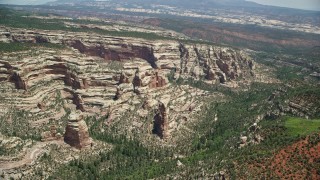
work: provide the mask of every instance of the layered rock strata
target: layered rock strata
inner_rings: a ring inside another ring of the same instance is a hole
[[[88,147],[92,144],[92,140],[89,135],[88,128],[85,121],[83,120],[83,116],[79,115],[80,112],[74,112],[70,114],[69,119],[67,124],[66,129],[64,136],[64,141],[71,146],[79,149],[83,148]]]
[[[201,80],[209,84],[223,84],[230,87],[239,82],[249,84],[255,64],[243,51],[203,44],[184,44],[169,40],[158,40],[152,41],[141,39],[125,37],[114,37],[76,32],[65,33],[60,31],[22,30],[8,28],[7,41],[39,43],[46,42],[65,45],[71,47],[62,50],[43,48],[32,49],[27,51],[17,52],[13,55],[6,52],[0,59],[0,82],[4,85],[0,87],[2,101],[0,101],[0,106],[5,109],[8,102],[13,106],[32,112],[31,124],[38,125],[48,123],[50,118],[58,119],[65,115],[65,109],[77,109],[88,115],[103,116],[110,115],[106,123],[111,125],[127,114],[132,114],[131,122],[122,122],[129,124],[134,128],[146,128],[138,120],[147,116],[155,109],[159,109],[158,115],[159,119],[156,124],[158,134],[163,138],[167,137],[170,131],[182,128],[183,124],[191,120],[193,114],[200,110],[202,96],[210,96],[207,92],[188,86],[171,86],[167,77],[173,73],[175,79],[191,79]],[[165,105],[163,112],[163,107],[158,105],[157,101],[162,100],[164,96],[169,94],[173,96],[170,99],[170,106]]]

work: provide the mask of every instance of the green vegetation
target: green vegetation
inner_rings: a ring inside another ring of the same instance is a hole
[[[30,44],[26,45],[28,44],[20,43],[6,43],[0,42],[0,52],[14,52],[28,50],[30,49]]]
[[[315,120],[301,119],[303,118],[288,117],[285,121],[285,127],[286,127],[289,134],[295,136],[299,135],[302,136],[310,134],[314,132],[320,131],[320,121],[319,119]]]
[[[30,126],[32,125],[26,120],[31,117],[29,117],[29,112],[27,111],[13,108],[10,110],[12,111],[7,113],[2,116],[0,116],[1,132],[3,135],[10,136],[19,137],[24,140],[27,139],[40,140],[41,138],[39,130],[34,127]]]
[[[174,38],[161,36],[154,33],[137,32],[131,31],[111,31],[100,29],[83,28],[67,27],[64,23],[65,21],[69,21],[78,23],[82,23],[87,21],[75,20],[71,20],[49,19],[40,19],[31,17],[27,17],[31,15],[31,14],[24,12],[17,11],[13,11],[8,9],[0,8],[0,17],[4,17],[0,19],[0,25],[4,25],[9,27],[20,28],[32,29],[53,30],[61,30],[75,32],[92,32],[105,35],[116,36],[128,37],[141,38],[150,40],[167,39],[169,40]]]
[[[101,132],[99,129],[103,124],[106,117],[98,119],[92,117],[86,119],[87,123],[90,124],[90,134],[93,139],[113,144],[113,150],[100,152],[98,156],[92,157],[86,157],[83,159],[71,161],[68,165],[60,167],[49,179],[63,178],[74,179],[144,179],[148,179],[158,177],[163,174],[173,171],[176,166],[175,162],[165,158],[173,156],[172,151],[165,150],[160,148],[152,147],[144,147],[141,143],[134,139],[129,139],[123,135],[119,135],[111,129],[105,132]],[[159,159],[159,163],[155,161]],[[103,171],[100,169],[106,169]]]
[[[57,49],[61,49],[65,48],[65,46],[57,44],[47,43],[37,43],[39,44],[31,43],[20,43],[16,42],[10,43],[6,43],[0,42],[0,53],[3,52],[13,52],[24,51],[29,50],[33,48],[37,48],[41,47],[44,48]]]
[[[204,106],[198,115],[199,121],[190,127],[192,131],[196,132],[193,137],[174,148],[160,145],[147,146],[139,141],[137,137],[119,133],[115,127],[105,125],[105,120],[109,117],[96,118],[91,116],[86,119],[89,129],[90,135],[94,140],[112,144],[112,150],[107,149],[89,157],[82,157],[56,168],[49,179],[149,179],[163,177],[169,174],[179,173],[183,174],[182,179],[203,179],[201,173],[204,168],[207,174],[226,170],[231,179],[236,179],[238,174],[246,174],[246,168],[237,169],[236,163],[241,164],[264,161],[272,156],[274,152],[298,140],[303,136],[319,131],[320,120],[309,120],[293,117],[262,119],[259,123],[260,128],[259,133],[264,139],[259,145],[249,145],[239,149],[239,136],[249,134],[248,130],[253,123],[257,122],[257,117],[278,109],[288,99],[298,97],[312,98],[315,102],[313,106],[320,107],[320,94],[319,87],[307,85],[302,83],[304,75],[295,73],[301,69],[272,66],[277,68],[276,77],[285,82],[293,85],[254,83],[245,91],[235,90],[216,84],[208,84],[201,80],[187,79],[173,80],[173,70],[168,77],[171,83],[177,86],[186,84],[210,92],[222,92],[226,97],[222,103],[209,99],[210,103]],[[56,30],[95,32],[99,34],[140,38],[152,40],[161,39],[175,39],[168,37],[164,37],[153,33],[109,31],[97,29],[65,27],[62,20],[45,20],[23,17],[20,12],[15,14],[13,12],[0,9],[0,15],[5,18],[0,18],[0,24],[16,27]],[[1,131],[4,135],[36,140],[40,139],[39,132],[28,123],[29,112],[14,109],[0,118]],[[64,48],[57,45],[50,44],[10,43],[0,43],[0,52],[12,52],[26,50],[40,46],[51,48]],[[58,110],[64,107],[64,102],[59,90],[50,108]],[[108,63],[107,68],[119,71],[123,68],[122,62],[115,62]],[[64,124],[60,125],[58,132],[62,133],[70,111],[68,108],[64,110],[68,113],[60,119]],[[276,97],[272,102],[268,99],[275,91],[284,91],[280,97]],[[7,153],[4,147],[0,146],[0,155]],[[50,155],[45,155],[42,160],[50,162]],[[68,67],[74,72],[79,71],[77,66]],[[177,167],[177,160],[181,161],[185,166]],[[313,113],[316,118],[320,117],[320,111]],[[318,143],[319,139],[313,136],[313,142]],[[203,43],[203,41],[187,41],[195,43]],[[184,155],[176,158],[175,154]],[[217,115],[218,121],[213,120]]]
[[[41,19],[30,17],[31,13],[29,13],[22,11],[15,11],[0,7],[0,21],[0,25],[4,25],[9,27],[18,28],[34,29],[51,30],[60,30],[74,32],[82,32],[95,33],[104,35],[125,37],[140,38],[148,40],[173,40],[180,41],[186,43],[215,44],[201,40],[179,39],[173,37],[169,37],[152,33],[133,31],[112,31],[96,28],[89,28],[83,27],[79,28],[73,27],[69,27],[64,24],[64,22],[83,23],[93,23],[93,24],[97,23],[100,25],[113,25],[112,23],[96,22],[89,21],[85,20],[74,20],[52,19]]]
[[[119,71],[123,69],[123,63],[118,61],[112,61],[108,63],[106,67],[110,69],[111,70]]]
[[[316,131],[320,123],[318,119],[315,124],[308,121],[301,125],[305,120],[297,118],[280,118],[272,120],[263,119],[260,123],[261,129],[259,133],[264,139],[259,145],[249,145],[243,148],[239,149],[239,138],[242,133],[248,133],[248,129],[256,120],[257,116],[273,110],[268,99],[273,92],[279,89],[280,85],[273,84],[254,83],[249,90],[245,92],[231,91],[227,88],[221,88],[218,86],[205,84],[201,81],[187,80],[180,79],[175,82],[177,86],[181,84],[188,84],[198,88],[207,90],[211,92],[219,91],[227,95],[226,102],[217,103],[213,102],[204,107],[198,118],[202,120],[191,128],[198,133],[188,142],[181,144],[174,149],[167,147],[161,147],[155,146],[147,147],[142,144],[134,137],[129,137],[124,135],[120,135],[116,130],[111,127],[105,127],[104,122],[107,117],[96,119],[93,117],[86,120],[90,128],[90,134],[94,139],[112,144],[113,150],[102,152],[96,156],[73,161],[66,165],[59,168],[51,177],[51,179],[68,177],[71,179],[76,179],[80,177],[83,179],[149,179],[158,177],[162,177],[168,174],[175,173],[188,172],[183,176],[196,179],[202,177],[201,172],[197,167],[206,169],[206,173],[213,173],[218,172],[223,169],[227,169],[231,178],[236,178],[239,173],[245,174],[246,168],[240,168],[234,165],[235,160],[239,164],[250,163],[263,162],[272,157],[274,152],[301,139],[304,136]],[[275,104],[280,104],[289,97],[294,97],[298,95],[310,94],[317,94],[317,88],[306,86],[303,88],[288,88],[284,97],[278,97]],[[178,159],[184,164],[183,169],[175,166]],[[172,157],[178,152],[186,157],[176,159]],[[213,121],[216,114],[218,118],[217,122]],[[105,129],[105,132],[101,132],[101,128]],[[260,104],[257,106],[251,106],[255,104]],[[198,164],[202,161],[202,165]]]
[[[23,146],[21,142],[17,142],[16,140],[15,144],[16,145],[12,147],[8,147],[3,144],[2,145],[0,141],[0,156],[6,156],[14,154],[20,152],[22,150]]]

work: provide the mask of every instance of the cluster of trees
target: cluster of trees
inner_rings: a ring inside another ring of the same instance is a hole
[[[118,135],[113,132],[101,132],[96,129],[103,123],[103,119],[90,118],[85,121],[89,121],[94,122],[89,130],[91,137],[97,140],[113,144],[113,149],[100,152],[99,155],[88,158],[79,159],[71,161],[70,163],[60,168],[50,177],[51,179],[67,177],[77,179],[75,178],[88,179],[147,179],[154,178],[175,170],[176,166],[176,162],[170,159],[173,157],[173,152],[167,149],[152,147],[145,147],[137,140],[128,138],[124,135]]]
[[[231,169],[229,173],[235,175],[235,170],[231,160],[236,157],[233,150],[237,148],[238,137],[241,132],[247,129],[249,125],[253,123],[257,114],[262,113],[257,109],[249,110],[249,107],[254,103],[262,102],[269,97],[275,87],[272,87],[261,84],[255,84],[250,92],[244,92],[240,95],[236,93],[229,93],[232,100],[222,104],[212,103],[205,109],[201,122],[194,128],[199,135],[192,140],[192,147],[186,151],[187,157],[178,159],[186,166],[183,167],[192,173],[199,173],[193,171],[195,167],[199,166],[199,161],[203,161],[206,166],[211,168],[210,171],[216,172],[223,168]],[[145,179],[158,177],[175,172],[180,172],[176,164],[178,160],[173,158],[175,150],[167,148],[151,147],[146,147],[133,137],[129,138],[124,135],[119,135],[111,130],[103,132],[99,131],[105,118],[99,119],[91,118],[86,120],[90,127],[90,135],[95,139],[113,144],[114,148],[110,151],[100,153],[97,157],[88,159],[76,160],[61,168],[52,176],[52,178],[59,177],[63,174],[69,175],[80,176],[88,178],[109,179]],[[215,123],[213,119],[217,113],[219,120]]]
[[[24,51],[32,49],[30,48],[41,47],[53,49],[61,49],[65,48],[65,46],[56,44],[48,43],[42,43],[38,44],[30,43],[22,43],[16,42],[6,43],[0,42],[0,53],[3,52],[11,52]]]
[[[227,102],[221,103],[214,102],[204,108],[201,119],[203,120],[193,128],[198,134],[192,141],[192,147],[186,149],[186,157],[178,159],[184,164],[184,169],[197,177],[201,177],[201,174],[197,174],[194,167],[198,167],[200,161],[204,163],[203,167],[210,167],[206,170],[213,173],[223,169],[228,169],[228,173],[231,177],[235,177],[239,173],[233,163],[235,160],[241,163],[256,162],[264,162],[264,160],[271,157],[273,152],[300,139],[302,137],[291,136],[285,126],[286,119],[282,118],[274,120],[265,120],[261,122],[261,134],[265,139],[261,144],[238,149],[239,136],[243,132],[247,131],[249,126],[253,124],[257,115],[265,113],[269,110],[268,97],[277,89],[279,89],[279,85],[268,85],[261,83],[254,83],[249,91],[245,92],[232,92],[220,88],[219,91],[227,93],[229,97]],[[176,165],[177,159],[173,158],[175,151],[168,148],[150,147],[146,147],[133,137],[128,137],[124,135],[118,135],[110,129],[104,132],[99,131],[103,125],[104,118],[100,119],[91,118],[87,120],[90,127],[90,133],[93,138],[102,141],[112,144],[115,147],[110,151],[103,152],[94,158],[73,161],[67,165],[60,168],[52,177],[58,177],[62,174],[86,177],[86,178],[125,179],[145,179],[163,176],[167,174],[180,172],[180,170]],[[192,82],[196,86],[201,86],[204,84]],[[260,104],[256,108],[252,108],[252,104]],[[216,114],[218,117],[218,122],[213,121]],[[282,101],[286,98],[279,98],[278,101]],[[214,87],[211,91],[217,90]]]
[[[31,126],[28,120],[29,119],[30,119],[28,111],[16,109],[11,109],[13,110],[0,117],[1,131],[1,133],[7,136],[10,136],[19,137],[22,139],[29,139],[38,140],[38,142],[41,138],[39,130]]]

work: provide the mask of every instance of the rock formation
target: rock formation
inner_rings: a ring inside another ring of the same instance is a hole
[[[67,70],[66,69],[65,78],[65,84],[72,87],[74,89],[85,89],[89,87],[88,80],[85,78],[80,79],[76,74],[72,73]]]
[[[140,58],[146,60],[153,68],[157,68],[157,67],[156,63],[157,59],[154,55],[154,49],[151,47],[143,46],[139,46],[126,44],[122,44],[121,47],[117,48],[113,48],[107,47],[102,44],[97,44],[93,45],[87,44],[79,40],[69,40],[64,42],[73,48],[77,49],[82,53],[84,53],[93,56],[98,56],[103,58],[106,60],[112,60],[117,61],[126,60],[132,58]]]
[[[74,104],[78,107],[76,108],[82,111],[82,112],[86,111],[84,106],[84,102],[80,94],[74,94],[74,100],[73,98]]]
[[[122,91],[121,87],[117,86],[117,90],[115,95],[114,100],[116,100],[120,99],[123,93],[123,89]]]
[[[168,138],[169,135],[168,130],[168,114],[166,106],[163,102],[159,102],[158,107],[157,113],[154,118],[154,128],[153,132],[159,136],[160,138],[164,139]]]
[[[154,75],[153,75],[149,84],[149,87],[152,88],[165,87],[163,86],[167,85],[168,82],[167,82],[166,78],[163,77],[159,75],[157,71],[156,71]]]
[[[185,73],[183,72],[187,71],[187,64],[189,60],[189,52],[187,48],[181,43],[179,43],[179,49],[181,62],[180,60],[180,73]]]
[[[118,84],[126,83],[130,83],[129,77],[123,72],[121,72],[119,80],[119,83]]]
[[[60,140],[62,137],[60,133],[57,133],[57,129],[55,125],[51,125],[50,127],[50,131],[43,132],[41,135],[41,141],[47,141]]]
[[[64,141],[71,146],[79,149],[87,147],[91,145],[92,144],[92,140],[89,135],[88,128],[85,121],[83,120],[83,116],[79,114],[82,112],[72,112],[69,117],[68,124],[67,122],[66,130],[64,136]]]
[[[132,81],[134,92],[136,92],[137,88],[142,86],[142,77],[139,72],[139,69],[137,69],[135,73],[135,75],[133,79],[133,83]]]
[[[44,110],[45,106],[46,105],[42,102],[39,102],[37,105],[38,108],[42,110]]]
[[[200,80],[207,84],[223,83],[227,86],[239,82],[249,85],[251,79],[250,72],[255,67],[253,62],[244,52],[230,48],[214,46],[206,44],[195,44],[189,43],[183,44],[173,40],[149,40],[137,38],[121,37],[114,37],[98,34],[93,35],[83,32],[69,32],[65,34],[59,31],[28,30],[26,34],[20,29],[8,28],[9,36],[5,36],[9,41],[24,42],[48,42],[72,47],[76,49],[67,48],[63,50],[52,48],[39,48],[26,51],[17,52],[21,58],[18,62],[17,58],[9,53],[0,59],[0,79],[2,87],[2,96],[7,98],[13,105],[23,109],[31,109],[36,117],[44,112],[35,107],[44,108],[39,102],[45,102],[45,110],[49,112],[51,117],[60,118],[65,114],[59,106],[85,111],[89,115],[105,115],[109,108],[117,109],[112,112],[113,121],[143,104],[142,110],[137,114],[144,115],[151,114],[151,110],[158,107],[159,112],[155,119],[155,132],[161,136],[166,137],[169,116],[170,120],[185,119],[189,121],[191,115],[199,110],[202,104],[198,102],[191,102],[192,98],[209,95],[195,87],[183,86],[176,88],[168,82],[167,76],[174,75],[170,80],[184,80],[191,79]],[[163,96],[169,94],[178,97],[171,100],[170,108],[173,115],[166,112],[169,108],[164,102],[164,107],[157,105],[157,100],[162,100]],[[28,89],[28,93],[23,94],[15,89]],[[110,63],[120,64],[121,68],[114,68]],[[149,100],[144,103],[143,97],[151,96]],[[182,108],[183,104],[191,104],[196,104]],[[137,93],[132,93],[133,89]],[[138,127],[139,122],[135,125]]]
[[[11,76],[10,80],[14,83],[15,83],[16,88],[19,89],[27,90],[27,85],[26,81],[22,79],[19,73],[15,72],[11,75]]]

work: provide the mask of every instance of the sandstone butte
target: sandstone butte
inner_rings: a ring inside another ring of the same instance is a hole
[[[71,146],[76,148],[81,149],[87,147],[88,147],[92,144],[92,140],[89,135],[88,128],[85,121],[83,120],[83,116],[79,113],[81,112],[73,112],[69,115],[69,119],[67,124],[65,133],[64,137],[64,141]]]

